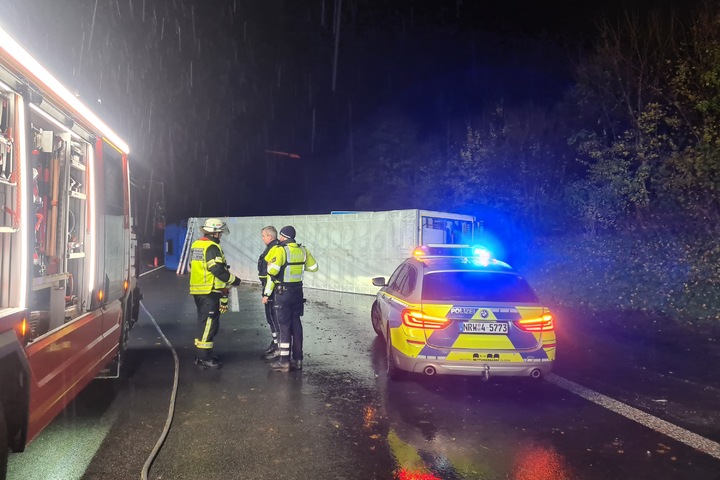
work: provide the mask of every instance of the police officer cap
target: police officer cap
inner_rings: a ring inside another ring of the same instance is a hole
[[[292,226],[287,225],[289,226],[286,226],[282,227],[279,233],[282,236],[286,238],[294,239],[296,234],[295,228]]]

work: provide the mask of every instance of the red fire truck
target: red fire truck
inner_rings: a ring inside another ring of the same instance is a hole
[[[140,294],[137,286],[136,237],[132,228],[130,171],[127,144],[53,77],[9,35],[0,28],[0,479],[5,479],[9,450],[20,451],[93,379],[99,376],[119,376],[129,329],[137,319]]]

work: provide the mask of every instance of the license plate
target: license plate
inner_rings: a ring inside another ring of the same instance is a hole
[[[463,325],[463,333],[499,334],[508,334],[508,322],[465,322]]]

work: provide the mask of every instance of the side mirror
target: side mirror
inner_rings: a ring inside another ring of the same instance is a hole
[[[385,279],[385,277],[375,277],[373,278],[372,279],[372,284],[375,286],[379,287],[383,287],[387,285]]]

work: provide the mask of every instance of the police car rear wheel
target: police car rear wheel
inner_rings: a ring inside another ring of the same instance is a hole
[[[373,328],[377,335],[382,335],[382,328],[380,310],[378,303],[375,301],[372,306],[371,311],[371,320]]]
[[[395,359],[393,354],[393,350],[389,328],[387,332],[386,345],[387,371],[387,375],[389,379],[393,380],[397,380],[401,378],[403,373],[396,364]]]

